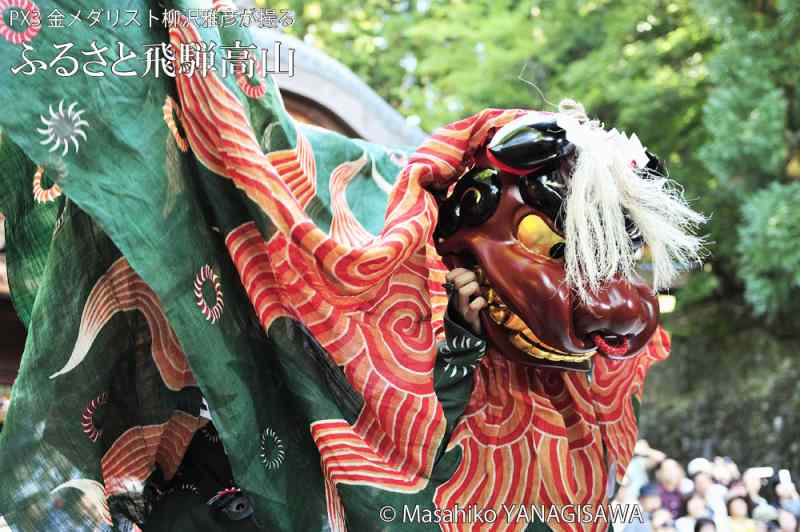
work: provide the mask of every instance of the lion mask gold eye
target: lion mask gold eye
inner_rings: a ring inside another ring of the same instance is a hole
[[[540,255],[549,256],[553,258],[563,258],[565,242],[563,238],[551,229],[549,225],[540,217],[533,214],[529,214],[522,219],[517,228],[517,238],[522,245],[529,250]]]

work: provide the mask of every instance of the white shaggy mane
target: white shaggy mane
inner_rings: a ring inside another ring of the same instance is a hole
[[[583,300],[602,288],[603,284],[616,276],[633,279],[639,256],[626,229],[624,215],[628,216],[639,230],[652,258],[653,271],[652,286],[656,291],[667,287],[681,269],[700,261],[704,240],[694,233],[707,218],[691,209],[684,198],[681,187],[666,177],[645,170],[648,159],[644,148],[635,135],[629,138],[616,130],[606,131],[598,121],[589,120],[582,106],[571,100],[564,100],[559,105],[558,124],[566,130],[567,139],[577,146],[576,158],[567,179],[567,196],[565,202],[566,280]]]

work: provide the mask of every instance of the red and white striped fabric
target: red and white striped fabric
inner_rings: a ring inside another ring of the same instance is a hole
[[[207,420],[195,417],[177,410],[168,421],[159,425],[136,426],[129,429],[116,439],[101,459],[101,468],[107,496],[120,494],[141,492],[146,480],[158,464],[167,480],[173,478],[195,432],[208,422]]]
[[[118,312],[137,310],[141,311],[149,327],[153,360],[166,386],[172,390],[179,390],[195,383],[194,379],[185,356],[176,337],[163,312],[158,297],[130,266],[125,258],[121,257],[114,262],[98,280],[92,289],[85,303],[78,335],[73,351],[64,367],[49,377],[53,379],[72,370],[80,364],[88,354],[95,339],[105,325]]]

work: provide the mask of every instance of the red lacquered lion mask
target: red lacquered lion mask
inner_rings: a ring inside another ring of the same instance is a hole
[[[696,256],[701,241],[687,230],[703,218],[689,209],[675,190],[670,188],[660,161],[637,141],[614,130],[606,132],[596,123],[551,114],[531,113],[492,133],[474,155],[472,165],[448,192],[438,191],[439,217],[434,238],[438,252],[449,268],[462,267],[475,270],[488,304],[480,317],[485,333],[497,351],[519,363],[588,371],[594,356],[625,358],[634,356],[645,346],[658,326],[659,314],[655,290],[636,274],[636,263],[646,245],[656,248],[652,263],[661,284],[675,262]],[[669,265],[655,263],[667,260]]]

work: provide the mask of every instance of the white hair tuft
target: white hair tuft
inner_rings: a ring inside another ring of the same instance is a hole
[[[576,159],[567,180],[568,188],[565,204],[566,270],[567,281],[583,300],[599,290],[604,283],[617,276],[630,279],[635,276],[637,252],[626,227],[626,214],[638,229],[650,252],[653,268],[653,288],[657,290],[668,286],[680,269],[700,259],[704,241],[693,233],[706,218],[689,207],[679,186],[665,177],[645,170],[648,159],[644,148],[634,134],[631,138],[615,130],[607,131],[596,121],[590,121],[582,105],[572,100],[564,100],[559,105],[558,124],[566,130],[567,139],[576,146]]]

